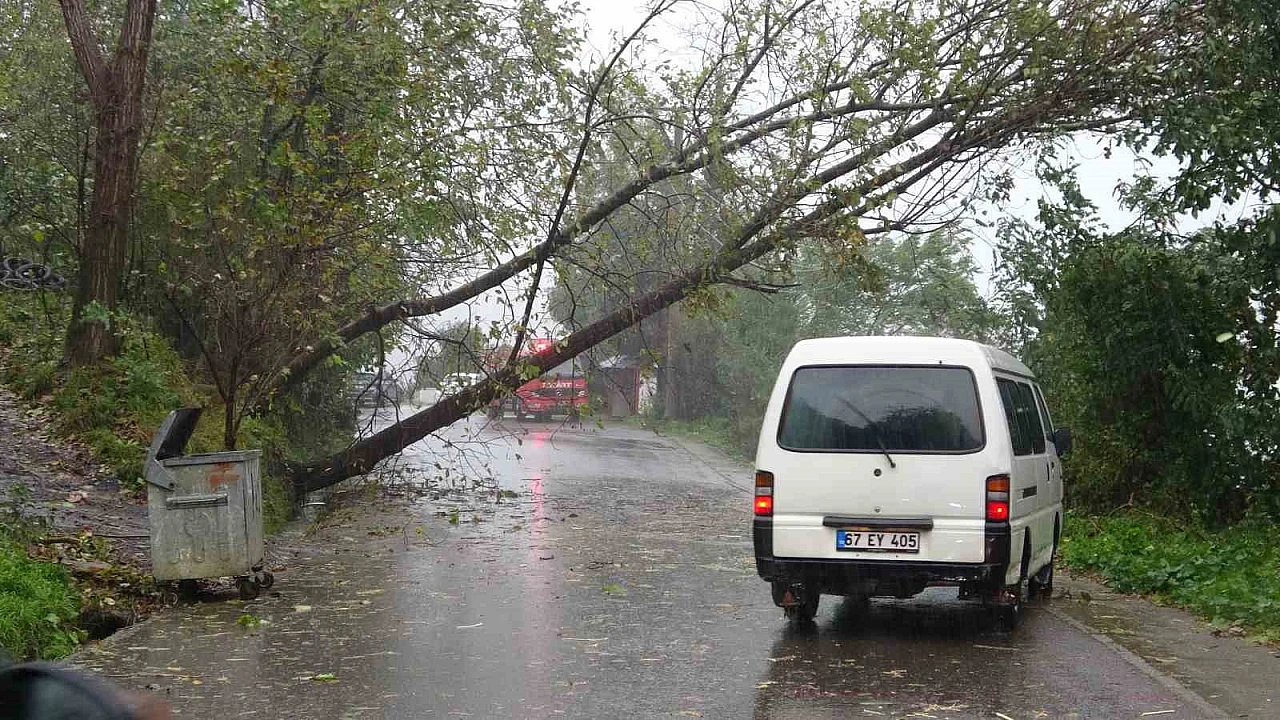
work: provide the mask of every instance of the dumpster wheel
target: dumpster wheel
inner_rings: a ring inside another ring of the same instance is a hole
[[[197,601],[199,591],[199,587],[197,581],[193,579],[184,579],[177,582],[176,596],[179,601],[186,603],[193,603]]]
[[[262,586],[256,579],[249,577],[242,577],[237,579],[237,586],[241,600],[250,601],[255,599],[259,596]]]

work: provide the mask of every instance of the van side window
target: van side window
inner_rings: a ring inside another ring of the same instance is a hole
[[[1022,423],[1024,432],[1031,442],[1033,453],[1042,455],[1046,450],[1046,438],[1034,395],[1030,385],[1022,383],[1016,383],[1018,401],[1015,406],[1019,419]]]
[[[1015,455],[1027,455],[1032,453],[1032,441],[1027,435],[1022,424],[1019,420],[1017,411],[1018,399],[1017,383],[1004,379],[997,379],[998,386],[1005,415],[1012,442],[1013,451]]]
[[[1044,400],[1041,389],[1036,385],[1032,385],[1033,389],[1042,421],[1044,433],[1047,441],[1052,442],[1053,428],[1050,416],[1047,409],[1047,405]]]

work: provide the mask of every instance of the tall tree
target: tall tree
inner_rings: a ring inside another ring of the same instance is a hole
[[[139,143],[143,126],[143,94],[157,5],[155,0],[127,0],[115,51],[106,58],[83,0],[60,0],[68,36],[93,108],[93,189],[80,257],[76,300],[64,354],[72,364],[94,364],[113,352],[117,343],[110,326],[110,315],[118,306],[127,256],[130,223],[137,183]]]
[[[1162,71],[1193,42],[1197,7],[1152,0],[1076,0],[1048,5],[1037,0],[977,0],[861,6],[797,0],[733,4],[710,32],[704,65],[693,72],[658,71],[650,103],[630,102],[647,80],[638,72],[613,73],[615,63],[606,63],[584,83],[578,131],[681,123],[682,143],[673,150],[643,142],[627,145],[632,172],[609,192],[565,211],[563,194],[540,209],[548,228],[536,245],[443,293],[393,302],[370,310],[290,361],[290,383],[344,344],[374,330],[415,316],[432,315],[501,287],[529,269],[536,281],[544,264],[672,177],[715,174],[727,220],[711,245],[659,285],[576,330],[532,364],[543,372],[683,299],[717,284],[742,280],[736,273],[765,258],[787,259],[799,238],[822,238],[842,243],[919,225],[944,197],[966,194],[988,168],[985,162],[1022,139],[1119,124],[1128,119],[1123,100],[1160,82]],[[370,470],[375,463],[499,396],[527,377],[527,368],[511,367],[333,456],[294,468],[299,487],[312,490]],[[582,168],[584,139],[565,135],[562,187],[571,188]],[[676,109],[648,113],[646,107]]]
[[[1073,168],[1047,156],[1038,171],[1044,181],[1058,190],[1055,201],[1042,201],[1037,222],[1006,221],[1000,233],[999,288],[1025,358],[1035,367],[1062,420],[1080,432],[1073,462],[1077,503],[1101,512],[1132,503],[1208,523],[1231,523],[1249,514],[1280,515],[1280,479],[1275,462],[1280,446],[1280,204],[1280,30],[1275,4],[1269,0],[1213,0],[1205,3],[1194,44],[1165,71],[1165,82],[1128,99],[1138,123],[1110,142],[1128,144],[1135,153],[1168,153],[1181,163],[1173,178],[1145,174],[1123,188],[1119,199],[1137,214],[1131,226],[1119,231],[1105,227],[1083,193]],[[1205,222],[1204,213],[1247,198],[1243,209]]]
[[[999,322],[996,314],[981,297],[973,280],[977,268],[969,249],[970,236],[950,228],[926,234],[884,238],[868,244],[852,269],[846,264],[816,263],[812,258],[798,264],[797,275],[805,288],[799,300],[805,308],[807,334],[882,335],[910,334],[954,336],[983,341],[991,341]]]

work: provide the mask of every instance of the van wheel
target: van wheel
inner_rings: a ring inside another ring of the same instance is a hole
[[[794,585],[783,582],[774,582],[772,589],[773,599],[776,605],[783,608],[785,617],[797,623],[804,623],[811,622],[816,615],[820,600],[820,594],[807,585]]]
[[[1055,520],[1053,524],[1053,550],[1048,557],[1048,565],[1042,567],[1033,579],[1028,590],[1034,598],[1041,598],[1041,600],[1052,600],[1053,594],[1053,563],[1057,558],[1057,538],[1061,532]]]
[[[1058,543],[1055,532],[1055,539],[1049,563],[1040,570],[1032,579],[1029,586],[1030,598],[1051,599],[1055,572],[1054,568]]]
[[[1053,587],[1054,571],[1054,560],[1051,558],[1050,562],[1042,568],[1030,582],[1028,590],[1030,599],[1039,599],[1044,600],[1051,599]]]
[[[784,608],[784,616],[796,624],[805,624],[813,622],[819,606],[820,596],[818,593],[810,592],[806,591],[798,604]]]
[[[1019,579],[1016,585],[1008,588],[1011,597],[1005,598],[1003,603],[996,608],[996,621],[1000,629],[1011,632],[1020,624],[1024,610],[1025,601],[1028,596],[1029,579],[1028,575],[1030,560],[1030,537],[1024,539]]]

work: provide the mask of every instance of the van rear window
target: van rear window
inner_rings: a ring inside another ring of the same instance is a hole
[[[800,368],[793,376],[778,434],[779,445],[788,450],[809,451],[957,453],[977,451],[985,444],[974,376],[967,368],[900,366],[825,366]]]

